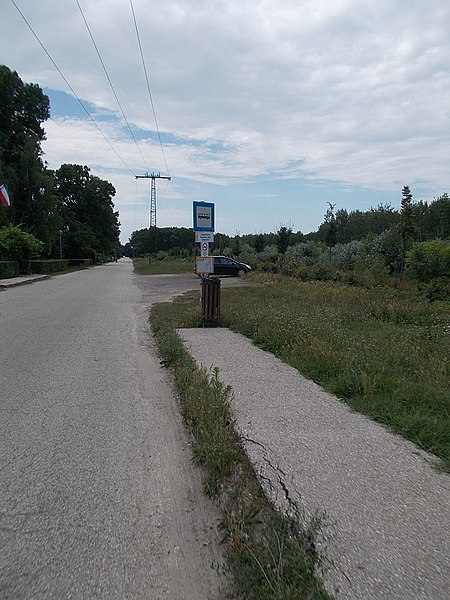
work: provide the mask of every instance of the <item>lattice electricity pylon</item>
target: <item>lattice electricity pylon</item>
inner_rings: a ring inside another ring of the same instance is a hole
[[[149,224],[149,228],[156,228],[157,221],[156,218],[156,184],[155,179],[165,179],[170,181],[171,177],[167,176],[163,176],[159,173],[153,173],[149,174],[148,171],[145,175],[141,176],[135,176],[136,179],[143,178],[151,178],[151,194],[150,205]]]

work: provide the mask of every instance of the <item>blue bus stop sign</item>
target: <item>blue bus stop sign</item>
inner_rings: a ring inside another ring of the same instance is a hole
[[[205,202],[197,202],[193,201],[193,231],[215,232],[214,209],[214,204]]]

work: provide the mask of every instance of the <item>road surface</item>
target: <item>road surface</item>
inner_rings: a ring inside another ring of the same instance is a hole
[[[147,323],[147,307],[154,301],[166,300],[178,293],[199,287],[195,276],[168,276],[140,277],[133,274],[131,261],[126,260],[0,292],[0,597],[13,599],[66,598],[209,600],[222,597],[222,581],[213,566],[221,561],[216,530],[218,516],[202,492],[201,476],[191,461],[190,442],[183,428],[168,374],[160,365]]]

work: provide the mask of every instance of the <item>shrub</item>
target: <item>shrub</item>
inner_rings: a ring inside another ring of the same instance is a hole
[[[389,278],[389,270],[385,263],[384,258],[378,254],[373,255],[359,256],[355,264],[354,277],[356,282],[368,288],[372,288],[388,282]]]
[[[333,249],[332,254],[332,258],[335,264],[338,269],[349,270],[353,270],[359,253],[362,247],[362,242],[359,240],[355,240],[345,244],[337,244]]]
[[[33,261],[29,261],[29,272],[37,274],[49,274],[63,271],[68,270],[69,266],[69,262],[66,258],[66,260],[53,260]]]
[[[44,244],[31,234],[23,231],[17,226],[8,225],[0,230],[0,253],[6,254],[7,257],[16,260],[28,260],[31,258],[39,256],[43,250]]]
[[[405,261],[408,275],[413,278],[421,282],[427,282],[435,278],[450,275],[450,241],[436,240],[431,240],[421,243],[416,243],[411,250],[407,252]]]
[[[78,267],[89,267],[92,263],[92,259],[86,258],[82,258],[80,259],[68,259],[68,264],[69,268]]]
[[[261,254],[263,260],[274,261],[278,258],[278,250],[276,245],[268,245],[270,246],[266,246],[264,250]]]
[[[19,265],[18,261],[0,261],[0,279],[4,279],[19,276]]]
[[[286,252],[286,257],[297,261],[301,261],[307,264],[312,264],[318,261],[320,255],[324,249],[324,245],[320,243],[312,241],[302,242],[289,247]]]

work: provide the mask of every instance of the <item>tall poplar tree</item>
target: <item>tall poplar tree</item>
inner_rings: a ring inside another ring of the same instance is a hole
[[[401,203],[400,218],[397,224],[397,228],[402,240],[402,271],[405,267],[405,255],[408,248],[414,240],[418,230],[413,208],[412,198],[412,194],[408,186],[404,186],[402,189],[402,198]]]

